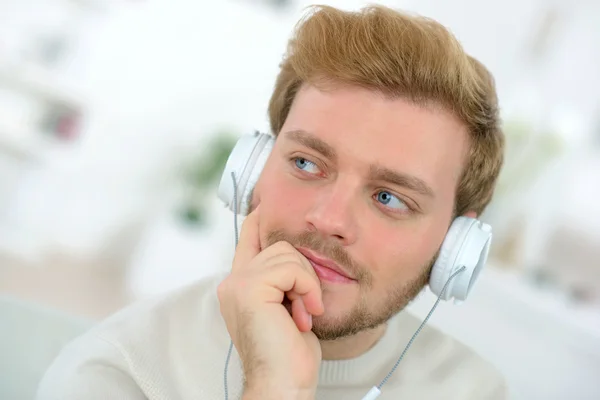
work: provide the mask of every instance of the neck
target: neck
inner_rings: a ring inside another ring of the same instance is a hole
[[[373,347],[381,338],[385,332],[387,327],[386,323],[379,326],[373,329],[361,332],[355,335],[335,340],[325,341],[320,342],[323,360],[343,360],[357,357],[363,354]]]

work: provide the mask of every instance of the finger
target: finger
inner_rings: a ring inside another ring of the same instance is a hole
[[[255,257],[260,253],[259,218],[259,210],[260,206],[258,206],[245,218],[241,231],[232,266],[232,271],[242,266],[246,265]]]
[[[323,311],[320,282],[313,277],[302,265],[298,259],[293,262],[281,263],[263,271],[260,280],[265,285],[262,290],[256,290],[256,295],[260,296],[262,301],[274,303],[281,303],[286,293],[291,300],[301,297],[305,307],[308,312],[313,315],[320,315]]]
[[[317,291],[313,293],[310,293],[302,297],[303,299],[304,306],[309,313],[316,316],[324,314],[324,305],[322,299],[322,292],[319,284]]]
[[[313,315],[321,315],[324,311],[324,306],[322,302],[322,296],[317,297],[313,296],[307,296],[304,300],[304,305],[308,311]],[[314,269],[312,265],[304,255],[296,251],[298,257],[300,261],[302,266],[315,280],[319,284],[319,290],[321,285],[320,280]],[[322,295],[322,289],[318,292]]]
[[[264,255],[269,257],[263,262],[263,268],[279,268],[281,264],[291,265],[288,273],[294,274],[294,268],[299,269],[300,273],[306,274],[314,280],[315,284],[319,289],[318,294],[321,295],[320,285],[320,281],[310,262],[300,253],[287,242],[279,242],[271,247],[264,250],[259,257]],[[325,311],[321,300],[321,296],[308,295],[292,290],[287,294],[298,295],[289,300],[294,300],[298,297],[306,297],[303,301],[305,307],[310,314],[315,315],[320,315]],[[271,251],[275,255],[269,255]]]
[[[304,305],[303,301],[301,297],[300,297],[292,301],[291,305],[292,311],[292,317],[299,331],[304,332],[309,332],[312,328],[312,317],[310,313],[309,314]]]

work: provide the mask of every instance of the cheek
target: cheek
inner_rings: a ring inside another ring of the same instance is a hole
[[[380,228],[375,231],[380,233],[372,236],[365,244],[365,249],[371,257],[372,273],[376,282],[383,287],[411,280],[420,275],[429,264],[438,247],[436,236],[429,233],[415,231],[414,226],[399,227],[392,228]]]
[[[305,185],[299,184],[297,180],[286,172],[284,165],[273,165],[261,176],[260,189],[261,217],[261,222],[264,226],[265,230],[284,229],[289,232],[297,232],[303,228],[304,217],[308,211],[311,205],[309,200],[315,197],[313,192]]]
[[[370,260],[369,265],[375,281],[379,281],[381,285],[386,286],[390,280],[394,280],[401,271],[400,266],[406,263],[405,243],[403,244],[397,231],[393,231],[388,228],[382,227],[378,227],[375,229],[363,227],[364,231],[369,231],[373,233],[363,238],[363,248],[367,255],[366,259]]]
[[[295,213],[302,210],[307,205],[308,201],[306,201],[308,194],[305,187],[304,189],[299,185],[294,185],[290,178],[281,173],[277,174],[273,174],[273,177],[270,179],[271,183],[267,193],[263,194],[262,201],[267,204],[270,212],[286,215],[292,212]]]

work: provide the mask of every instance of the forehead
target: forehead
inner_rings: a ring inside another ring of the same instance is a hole
[[[376,92],[356,87],[338,87],[324,91],[312,86],[305,86],[298,92],[281,132],[293,130],[303,130],[311,133],[325,141],[335,149],[341,163],[345,162],[356,167],[366,167],[375,163],[400,172],[414,175],[424,180],[437,191],[454,191],[462,170],[468,148],[468,137],[466,126],[451,114],[440,107],[430,106],[420,106],[401,98],[390,98]]]

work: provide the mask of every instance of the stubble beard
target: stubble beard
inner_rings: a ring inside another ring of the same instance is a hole
[[[349,270],[356,279],[359,286],[359,298],[351,310],[344,315],[335,317],[325,314],[321,316],[313,316],[313,332],[320,341],[332,341],[355,335],[361,332],[373,329],[385,323],[391,318],[400,312],[418,295],[429,280],[430,272],[435,258],[427,265],[421,269],[422,273],[411,281],[390,288],[384,293],[372,293],[372,275],[368,269],[356,263],[345,250],[339,244],[323,242],[315,232],[304,232],[298,235],[290,235],[278,229],[267,234],[266,245],[269,246],[279,241],[286,241],[295,247],[304,247],[314,250],[335,261]],[[383,297],[382,305],[376,308],[371,305],[367,293],[374,297]],[[291,314],[291,304],[286,300],[283,304]],[[327,287],[322,284],[322,290],[325,294]]]

